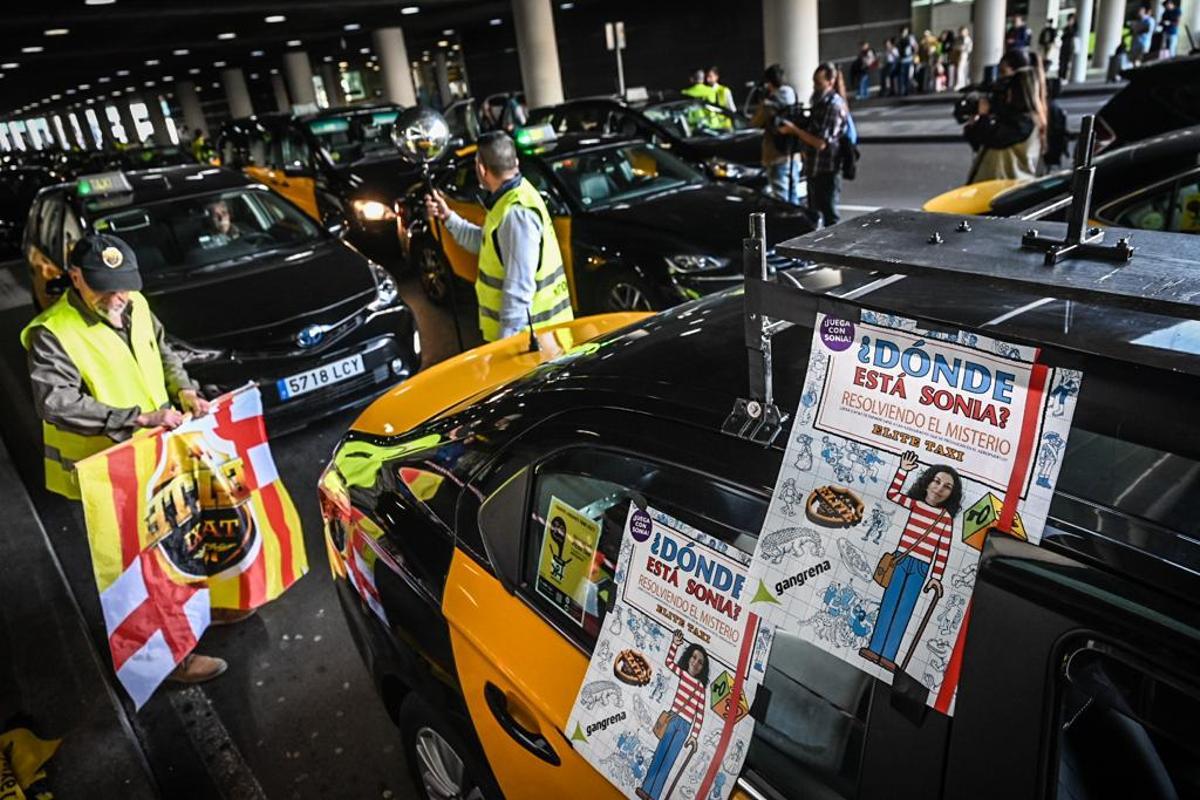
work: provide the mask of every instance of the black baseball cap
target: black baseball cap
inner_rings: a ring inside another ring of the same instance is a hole
[[[88,234],[75,245],[70,254],[70,265],[80,269],[88,286],[97,291],[107,292],[140,290],[143,285],[139,270],[135,251],[120,238],[107,234]]]

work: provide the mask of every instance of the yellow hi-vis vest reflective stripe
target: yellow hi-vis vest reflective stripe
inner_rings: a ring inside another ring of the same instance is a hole
[[[139,407],[145,413],[168,405],[162,362],[147,301],[139,292],[131,292],[130,347],[105,323],[90,324],[70,302],[66,293],[33,320],[21,333],[22,344],[29,349],[31,330],[42,325],[53,334],[80,373],[88,391],[98,402],[117,408]],[[113,440],[104,435],[88,436],[70,432],[43,421],[44,461],[47,488],[72,499],[80,499],[80,491],[73,464],[113,445]]]
[[[538,267],[535,274],[535,290],[530,310],[534,328],[572,320],[573,314],[562,257],[550,215],[540,193],[523,177],[517,185],[502,196],[488,212],[483,223],[478,272],[475,287],[479,310],[479,325],[484,341],[491,342],[500,338],[500,313],[502,304],[505,269],[495,243],[496,231],[509,210],[518,205],[534,210],[539,214],[542,230]]]

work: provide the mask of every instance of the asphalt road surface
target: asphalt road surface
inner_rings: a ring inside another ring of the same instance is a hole
[[[374,692],[346,628],[333,590],[324,547],[315,488],[318,475],[356,412],[348,411],[317,421],[306,429],[272,440],[277,464],[302,518],[310,570],[290,591],[246,622],[206,632],[198,650],[229,659],[230,672],[210,683],[184,691],[161,689],[132,720],[165,797],[288,798],[415,798],[397,733]],[[10,399],[0,423],[10,452],[42,518],[100,653],[107,662],[107,648],[86,543],[76,510],[42,488],[38,426],[31,405],[25,362],[16,334],[33,314],[23,263],[0,263],[0,390]],[[968,147],[943,144],[865,144],[857,180],[846,184],[841,201],[847,217],[880,207],[913,206],[962,182],[971,156]],[[415,310],[423,339],[425,367],[457,352],[451,315],[426,301],[417,282],[397,258],[384,263],[399,276],[402,296]],[[474,341],[470,295],[463,293],[458,313],[469,344]]]

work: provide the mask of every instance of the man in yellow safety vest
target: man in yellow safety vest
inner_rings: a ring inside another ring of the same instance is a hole
[[[170,349],[161,326],[140,291],[142,284],[135,252],[122,240],[112,235],[94,234],[86,236],[72,248],[68,273],[72,287],[36,317],[21,332],[21,342],[27,351],[34,399],[43,428],[44,464],[47,488],[72,500],[81,499],[74,463],[131,437],[137,429],[163,427],[172,429],[183,423],[185,415],[171,405],[174,398],[183,410],[199,416],[208,412],[209,406],[187,374],[180,358]],[[178,682],[196,683],[218,676],[228,667],[224,660],[192,653],[170,676]]]
[[[484,202],[487,212],[482,226],[474,225],[451,210],[439,192],[425,198],[427,214],[444,222],[446,228],[462,248],[479,254],[478,273],[475,285],[481,335],[487,343],[521,332],[529,326],[540,327],[574,319],[562,257],[549,212],[538,190],[520,174],[515,144],[506,132],[492,131],[479,138],[475,160],[476,176],[486,195]]]

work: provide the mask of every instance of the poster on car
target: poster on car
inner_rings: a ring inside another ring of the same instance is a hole
[[[592,569],[600,534],[600,524],[552,496],[543,536],[535,590],[582,627],[585,619],[589,588],[594,585],[592,581]]]
[[[1045,524],[1082,379],[1079,372],[1037,364],[1037,349],[971,333],[922,330],[914,320],[864,310],[859,324],[818,313],[803,393],[794,415],[783,462],[750,570],[750,608],[767,623],[799,636],[892,685],[907,687],[938,711],[952,715],[964,627],[984,539],[995,527],[1036,545]]]
[[[767,640],[757,638],[759,623],[747,607],[746,589],[749,554],[650,507],[642,509],[630,504],[615,577],[616,591],[564,732],[575,749],[627,797],[655,800],[729,797],[744,759],[754,725],[749,712],[762,676]]]

